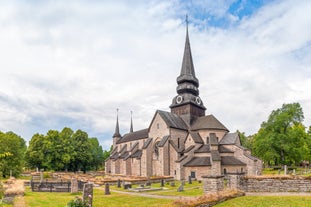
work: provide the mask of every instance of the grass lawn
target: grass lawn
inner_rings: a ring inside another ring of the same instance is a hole
[[[163,188],[163,190],[155,191],[147,191],[143,193],[145,193],[157,195],[162,195],[181,196],[199,196],[203,195],[203,184],[198,182],[199,181],[193,181],[192,184],[185,183],[184,187],[184,191],[180,192],[177,192],[177,190],[181,183],[180,181],[175,181],[175,187],[171,187],[169,183],[165,184]],[[111,186],[110,188],[114,190],[123,191],[129,192],[129,190],[125,190],[122,188],[118,188],[115,186]],[[153,188],[161,188],[160,183],[155,183],[150,186]],[[132,189],[133,188],[139,187],[139,185],[132,185]]]
[[[94,189],[94,194],[93,207],[102,207],[106,206],[111,207],[118,207],[122,206],[127,207],[144,207],[146,206],[157,207],[165,205],[171,203],[172,200],[168,199],[162,199],[148,198],[139,196],[135,196],[113,193],[110,195],[104,195],[104,190]],[[33,192],[28,188],[26,191],[25,199],[26,201],[27,207],[65,207],[69,201],[75,198],[75,196],[81,196],[81,194],[77,194],[73,195],[69,193],[60,193],[38,192]]]
[[[215,206],[216,207],[241,207],[239,206],[248,207],[310,207],[311,205],[311,197],[309,196],[245,196],[237,198],[236,198],[222,203]]]

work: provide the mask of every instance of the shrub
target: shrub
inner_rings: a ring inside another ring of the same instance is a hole
[[[88,203],[87,202],[82,200],[80,197],[76,197],[74,200],[70,201],[67,205],[67,207],[89,207]]]
[[[4,194],[4,188],[2,182],[0,182],[0,200],[3,198]]]

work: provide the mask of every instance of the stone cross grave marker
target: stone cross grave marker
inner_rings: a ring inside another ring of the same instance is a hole
[[[93,184],[89,183],[85,183],[87,184],[84,184],[83,189],[83,201],[86,201],[88,203],[89,207],[92,207],[93,195]]]

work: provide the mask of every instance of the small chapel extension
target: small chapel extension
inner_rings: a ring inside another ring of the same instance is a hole
[[[188,30],[187,26],[185,46],[180,76],[177,77],[177,95],[172,99],[171,112],[157,110],[148,128],[137,131],[133,131],[132,122],[130,132],[122,136],[119,131],[118,115],[117,118],[115,132],[113,136],[113,149],[110,156],[105,163],[105,170],[107,174],[115,175],[119,174],[124,175],[141,176],[145,177],[154,176],[171,176],[178,180],[185,179],[189,176],[196,179],[201,180],[203,176],[218,176],[230,173],[243,172],[249,175],[253,175],[260,174],[262,170],[262,161],[256,157],[252,156],[250,150],[242,147],[238,133],[231,133],[217,118],[212,115],[205,115],[205,107],[202,100],[199,96],[199,81],[196,77],[192,58]]]

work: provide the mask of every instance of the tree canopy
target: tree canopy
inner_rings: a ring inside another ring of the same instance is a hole
[[[253,142],[252,146],[254,154],[261,158],[268,164],[278,165],[281,164],[285,164],[289,165],[294,164],[298,164],[304,160],[310,160],[310,153],[311,139],[302,123],[304,117],[302,109],[299,103],[292,103],[290,104],[283,104],[281,108],[272,111],[267,121],[263,122],[260,129],[257,134],[254,135],[252,142]]]
[[[49,130],[46,135],[39,134],[35,134],[32,138],[29,144],[26,154],[26,160],[28,167],[32,168],[36,168],[49,170],[62,171],[64,170],[73,171],[83,170],[84,172],[87,170],[96,170],[102,165],[103,159],[103,152],[102,148],[99,144],[97,138],[89,138],[87,133],[81,130],[78,130],[74,133],[72,129],[65,127],[61,132],[54,130]]]
[[[24,164],[24,156],[26,149],[26,145],[24,139],[12,132],[10,132],[4,133],[0,131],[0,175],[1,173],[3,177],[5,177],[9,176],[11,171],[13,176],[18,176],[22,171]]]

